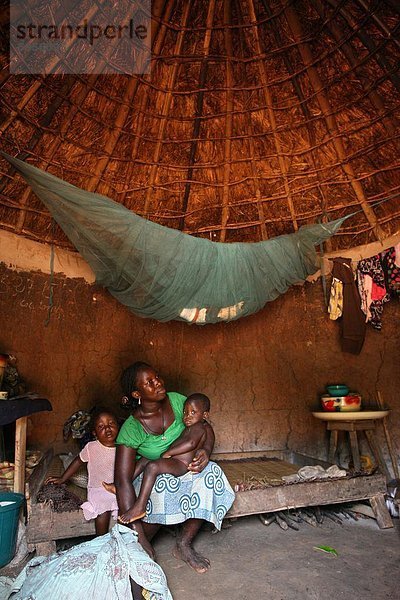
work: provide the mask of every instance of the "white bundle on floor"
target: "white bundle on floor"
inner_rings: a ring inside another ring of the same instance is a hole
[[[38,557],[31,560],[14,582],[10,600],[49,600],[50,597],[59,600],[98,600],[103,597],[109,600],[125,600],[131,597],[130,578],[143,588],[149,591],[147,597],[153,600],[172,600],[164,572],[159,565],[150,558],[138,542],[136,533],[118,523],[109,533],[73,547],[67,551],[46,557]]]

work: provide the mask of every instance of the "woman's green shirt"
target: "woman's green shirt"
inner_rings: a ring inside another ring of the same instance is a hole
[[[168,396],[175,418],[172,424],[166,430],[163,435],[155,435],[146,432],[140,422],[132,416],[128,417],[122,426],[120,431],[116,440],[116,444],[128,446],[137,450],[137,457],[144,457],[151,460],[158,459],[181,434],[185,427],[183,420],[183,407],[186,397],[176,392],[169,392]]]

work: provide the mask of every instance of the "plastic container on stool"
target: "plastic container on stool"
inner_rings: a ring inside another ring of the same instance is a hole
[[[10,562],[14,556],[15,550],[18,526],[20,510],[25,497],[21,493],[4,492],[0,492],[0,568],[4,566]]]

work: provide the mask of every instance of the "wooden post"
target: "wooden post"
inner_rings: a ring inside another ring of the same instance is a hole
[[[357,431],[349,431],[350,444],[353,461],[354,468],[357,473],[361,470],[360,459],[359,449],[357,435]]]
[[[337,448],[338,440],[338,431],[336,430],[331,430],[330,436],[330,440],[329,451],[328,460],[331,464],[335,464],[335,456]]]
[[[35,545],[36,555],[39,556],[47,556],[55,553],[56,551],[56,541],[54,540],[48,540],[50,541],[38,542]]]
[[[391,475],[388,469],[385,461],[378,444],[376,441],[374,432],[370,430],[365,430],[364,432],[375,459],[380,467],[382,473],[385,475],[387,482],[391,480]]]
[[[390,433],[388,428],[387,421],[387,417],[384,417],[382,420],[386,440],[390,456],[395,478],[400,479],[399,469],[397,456],[393,445]],[[378,390],[377,395],[378,401],[377,399],[378,406],[380,410],[384,410],[384,404],[382,394]]]
[[[15,453],[14,490],[15,493],[25,493],[25,467],[26,445],[27,416],[16,419],[15,446]]]
[[[383,494],[378,494],[370,498],[370,504],[373,510],[377,520],[378,525],[381,529],[388,528],[392,528],[394,525],[391,517],[388,511]]]

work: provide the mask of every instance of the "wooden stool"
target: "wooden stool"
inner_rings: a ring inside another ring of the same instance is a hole
[[[327,430],[330,431],[329,462],[333,464],[335,461],[335,455],[337,450],[338,440],[338,432],[343,431],[348,432],[350,444],[351,454],[355,471],[360,471],[361,467],[357,433],[363,431],[370,447],[375,460],[388,481],[392,479],[375,437],[376,421],[371,419],[365,420],[352,420],[349,414],[348,420],[333,421],[327,421]]]

